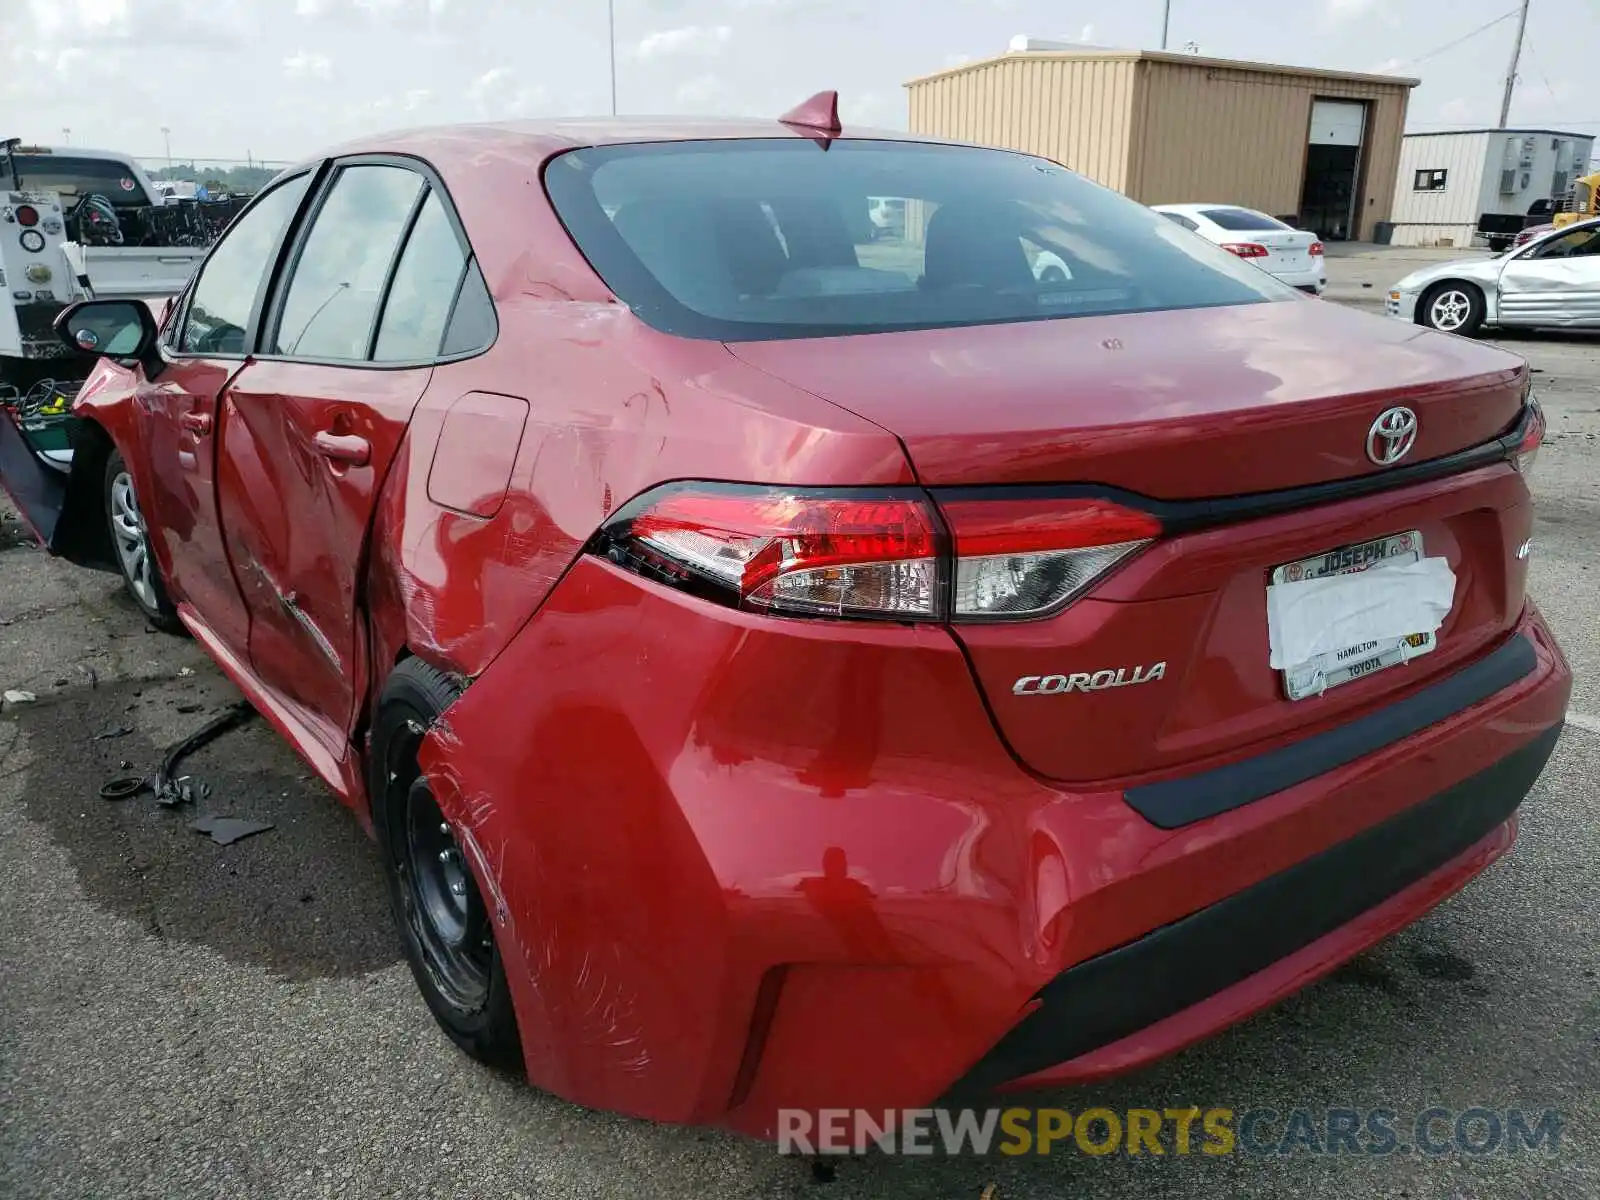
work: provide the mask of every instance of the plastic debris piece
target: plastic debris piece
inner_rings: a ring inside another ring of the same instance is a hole
[[[244,838],[276,828],[273,824],[245,819],[214,816],[205,816],[192,823],[191,827],[194,831],[210,836],[213,841],[220,845],[230,845]]]
[[[21,689],[9,689],[0,694],[0,704],[7,710],[24,705],[36,702],[37,696],[33,692]]]
[[[93,740],[100,741],[117,739],[133,733],[133,727],[121,725],[108,728],[95,734]]]
[[[189,677],[194,675],[193,668],[185,667],[178,672],[179,677]]]

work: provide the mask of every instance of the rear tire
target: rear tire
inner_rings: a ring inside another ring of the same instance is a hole
[[[104,510],[113,554],[126,590],[149,624],[163,632],[180,634],[185,631],[167,591],[151,547],[147,527],[141,511],[132,476],[119,451],[113,448],[108,455],[103,478]]]
[[[491,916],[451,826],[444,819],[415,757],[426,730],[461,694],[449,677],[414,658],[397,665],[384,687],[373,726],[370,791],[393,912],[406,957],[427,1006],[446,1035],[470,1057],[501,1070],[522,1072],[521,1043]]]
[[[1482,326],[1486,312],[1486,304],[1482,291],[1473,284],[1460,281],[1446,281],[1429,290],[1421,299],[1418,311],[1419,322],[1438,331],[1469,337],[1475,337]]]

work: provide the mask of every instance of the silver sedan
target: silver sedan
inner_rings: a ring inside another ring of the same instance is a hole
[[[1396,283],[1387,295],[1387,315],[1470,337],[1486,326],[1552,327],[1600,329],[1600,219],[1591,219],[1546,234],[1521,247],[1491,258],[1447,262],[1416,271]]]

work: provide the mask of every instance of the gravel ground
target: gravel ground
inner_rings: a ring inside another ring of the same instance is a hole
[[[1534,363],[1553,432],[1539,463],[1535,590],[1578,672],[1573,721],[1527,805],[1517,852],[1426,919],[1287,1003],[1151,1070],[1103,1086],[1036,1098],[1063,1107],[1387,1108],[1409,1115],[1431,1106],[1560,1109],[1567,1117],[1559,1152],[1472,1156],[1148,1158],[874,1159],[844,1165],[833,1184],[816,1185],[804,1164],[729,1135],[659,1127],[578,1109],[472,1065],[438,1034],[414,990],[389,925],[376,856],[358,827],[260,721],[244,726],[194,757],[189,768],[212,787],[198,811],[273,821],[273,831],[223,848],[189,830],[194,814],[99,800],[98,785],[128,762],[141,767],[236,696],[192,643],[147,632],[110,577],[75,571],[32,550],[9,511],[0,507],[0,687],[32,689],[41,699],[0,721],[0,1197],[430,1196],[497,1197],[975,1197],[991,1181],[1005,1200],[1071,1196],[1439,1198],[1600,1197],[1600,958],[1593,907],[1600,868],[1600,632],[1595,595],[1600,523],[1600,340],[1533,335],[1506,342]],[[1332,260],[1333,300],[1368,306],[1425,251],[1365,251]]]

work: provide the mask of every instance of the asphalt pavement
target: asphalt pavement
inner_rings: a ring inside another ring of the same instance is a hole
[[[34,550],[8,509],[0,507],[0,689],[28,689],[39,699],[0,717],[0,1197],[662,1197],[975,1198],[992,1182],[1002,1200],[1325,1196],[1427,1200],[1600,1197],[1600,783],[1600,338],[1532,334],[1503,342],[1532,361],[1552,430],[1533,479],[1539,502],[1532,585],[1577,672],[1572,720],[1526,806],[1516,852],[1425,919],[1289,1001],[1150,1070],[1103,1085],[1029,1098],[1063,1108],[1391,1109],[1403,1117],[1434,1106],[1563,1113],[1558,1149],[1484,1154],[1093,1157],[1059,1148],[1049,1157],[871,1158],[842,1165],[833,1183],[816,1184],[806,1164],[726,1134],[657,1126],[579,1109],[471,1064],[438,1033],[416,993],[390,926],[376,854],[358,826],[260,720],[199,751],[186,768],[211,788],[188,812],[98,798],[104,779],[139,767],[238,697],[192,642],[149,632],[108,576],[76,571]],[[1387,284],[1436,252],[1361,249],[1332,261],[1335,301],[1376,307]],[[271,821],[272,830],[223,847],[189,829],[200,813]]]

